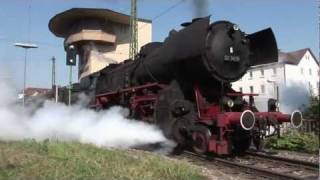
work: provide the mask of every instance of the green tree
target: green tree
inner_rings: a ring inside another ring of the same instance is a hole
[[[319,115],[320,111],[319,113],[320,105],[319,96],[312,96],[310,99],[310,104],[303,113],[304,118],[316,120],[320,121]]]

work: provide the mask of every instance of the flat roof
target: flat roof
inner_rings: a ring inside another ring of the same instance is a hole
[[[68,32],[70,25],[72,22],[86,18],[90,18],[105,19],[110,20],[110,21],[122,24],[130,24],[130,16],[125,14],[113,11],[109,9],[84,8],[73,8],[58,14],[51,18],[49,22],[49,30],[54,34],[59,37],[65,37],[67,32]],[[152,21],[148,19],[144,19],[138,18],[138,21],[146,22],[147,23],[151,23]]]

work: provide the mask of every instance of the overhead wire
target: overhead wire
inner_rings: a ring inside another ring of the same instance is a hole
[[[181,0],[179,1],[166,9],[165,10],[161,12],[157,15],[152,18],[151,21],[154,21],[158,19],[169,12],[177,7],[186,1],[187,0]],[[144,28],[147,24],[145,24],[138,29],[139,30],[140,30]]]
[[[154,21],[158,19],[166,14],[180,5],[187,0],[181,0],[166,9],[158,14],[158,15],[155,16],[150,20]],[[32,0],[29,1],[28,12],[28,33],[28,39],[27,37],[28,42],[30,41],[31,27],[31,6]],[[35,43],[48,46],[55,47],[60,47],[60,45],[50,43],[46,42],[38,42],[40,41],[36,42]],[[14,41],[16,40],[8,38],[4,37],[2,37],[1,36],[0,41],[12,42],[16,42]],[[146,25],[146,24],[139,28],[139,30],[143,29]]]
[[[153,21],[159,18],[167,13],[181,4],[187,0],[181,0],[179,1],[162,12],[158,14],[158,15],[151,19],[153,20]]]

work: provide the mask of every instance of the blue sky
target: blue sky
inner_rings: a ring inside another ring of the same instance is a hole
[[[17,0],[2,0],[0,7],[0,67],[10,72],[10,78],[18,87],[22,87],[24,50],[13,46],[13,42],[21,42],[30,41],[38,44],[39,48],[30,50],[28,54],[28,68],[27,85],[35,87],[51,87],[51,65],[49,60],[54,55],[57,59],[57,83],[64,86],[68,81],[68,70],[65,64],[65,53],[63,49],[63,40],[54,36],[48,29],[48,22],[54,15],[68,9],[75,7],[102,8],[106,8],[128,14],[130,13],[130,0]],[[319,52],[318,0],[208,0],[208,12],[211,16],[211,21],[222,20],[228,20],[233,22],[239,24],[240,28],[247,33],[252,33],[271,26],[277,38],[278,46],[282,51],[291,51],[308,47],[318,56]],[[153,41],[161,41],[167,36],[169,31],[174,28],[179,29],[182,22],[188,21],[194,17],[193,4],[192,0],[146,0],[138,0],[138,14],[139,18],[153,19]],[[163,14],[164,11],[173,6],[177,5],[172,9]],[[0,79],[4,76],[0,71]]]

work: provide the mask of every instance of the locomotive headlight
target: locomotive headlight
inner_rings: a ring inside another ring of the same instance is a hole
[[[228,107],[231,108],[234,106],[234,101],[230,98],[228,97],[224,97],[223,100],[223,104]]]
[[[226,103],[229,108],[232,108],[234,105],[234,101],[230,99],[229,100],[228,99]]]

